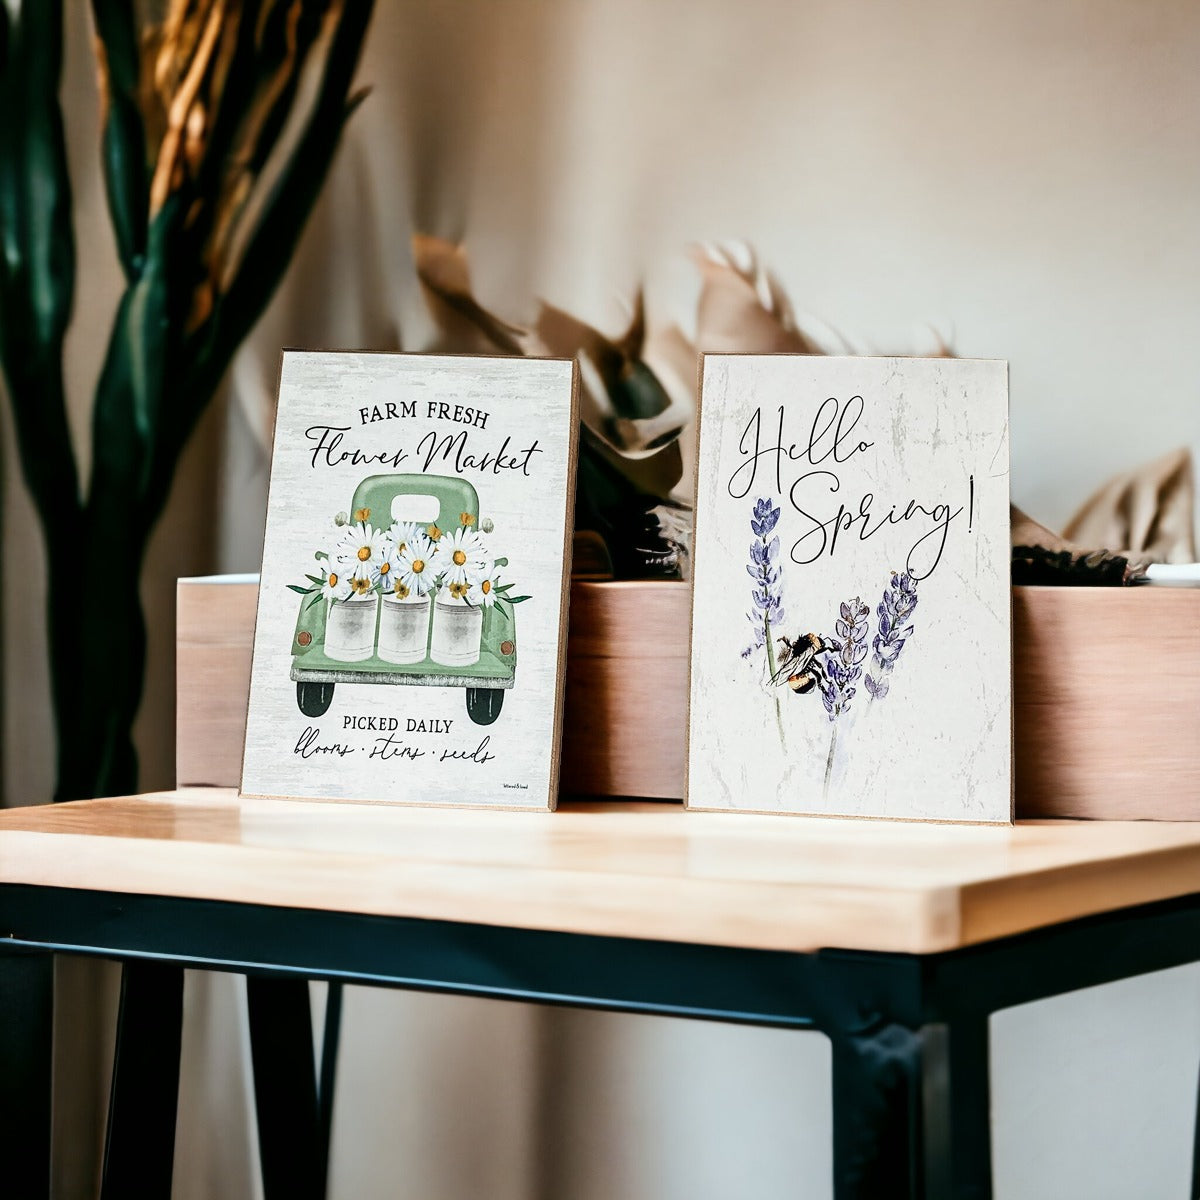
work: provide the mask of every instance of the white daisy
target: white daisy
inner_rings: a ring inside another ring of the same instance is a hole
[[[424,527],[414,522],[395,521],[388,531],[388,535],[397,548],[398,552],[403,552],[408,541],[419,535],[424,535],[425,531]]]
[[[468,603],[489,608],[495,604],[496,596],[496,588],[499,582],[494,571],[490,569],[486,574],[475,580],[469,590],[466,597]]]
[[[459,527],[452,535],[446,534],[438,544],[438,571],[446,584],[459,583],[474,583],[475,579],[491,570],[485,543],[478,533],[467,527]]]
[[[337,548],[336,561],[345,567],[355,581],[367,580],[372,587],[379,578],[379,569],[382,559],[384,534],[366,522],[360,522],[349,527]]]
[[[345,600],[351,593],[350,575],[339,569],[339,564],[333,563],[325,573],[321,588],[321,594],[328,600]]]
[[[409,594],[420,596],[428,593],[434,585],[437,572],[434,567],[435,547],[427,537],[418,532],[406,540],[404,550],[400,553],[397,567],[398,579],[408,590]]]
[[[378,567],[379,583],[382,591],[386,593],[393,591],[393,582],[399,579],[400,557],[405,544],[403,540],[396,541],[396,525],[381,538],[380,557]]]

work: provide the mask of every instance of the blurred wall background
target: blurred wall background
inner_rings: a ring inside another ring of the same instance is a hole
[[[266,456],[280,346],[420,349],[431,333],[412,271],[408,237],[414,230],[467,239],[481,300],[519,321],[541,296],[615,332],[635,284],[647,280],[651,320],[690,322],[698,282],[683,250],[692,241],[748,238],[803,310],[821,318],[865,352],[923,349],[943,336],[958,353],[1011,360],[1013,498],[1047,523],[1060,522],[1106,475],[1199,437],[1200,228],[1200,9],[1186,0],[931,0],[810,3],[602,0],[380,0],[360,77],[374,92],[356,116],[285,287],[239,358],[226,392],[193,443],[147,568],[151,678],[139,732],[146,788],[172,781],[173,583],[180,574],[257,569],[267,472]],[[356,991],[347,1000],[331,1194],[421,1200],[711,1200],[829,1195],[828,1053],[820,1037]],[[1200,971],[1183,970],[1011,1011],[993,1021],[996,1179],[1000,1199],[1186,1196],[1199,1043]],[[236,981],[191,979],[176,1196],[257,1196]],[[41,604],[26,583],[41,554],[4,425],[3,770],[6,803],[41,802],[50,792],[51,752]],[[97,111],[86,0],[68,0],[67,104],[81,265],[68,375],[76,431],[82,436],[119,283],[97,164]],[[93,1080],[60,1113],[59,1193],[84,1196],[96,1161],[112,978],[74,966],[66,970],[68,1069]]]

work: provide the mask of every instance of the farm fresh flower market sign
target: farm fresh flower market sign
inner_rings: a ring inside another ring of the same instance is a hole
[[[1011,731],[1007,365],[993,361],[710,355],[703,357],[693,610],[688,807],[977,822],[1011,820]]]
[[[282,366],[243,768],[242,794],[447,805],[552,809],[556,798],[571,486],[577,424],[575,364],[562,360],[286,352]]]

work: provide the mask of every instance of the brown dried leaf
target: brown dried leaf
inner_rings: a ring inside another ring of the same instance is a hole
[[[702,288],[698,304],[696,345],[701,352],[728,352],[821,354],[821,348],[797,328],[790,303],[780,284],[759,262],[751,249],[743,245],[701,245],[693,248],[691,256],[702,273]]]
[[[1195,562],[1196,554],[1194,531],[1194,475],[1190,450],[1181,448],[1135,469],[1115,476],[1097,490],[1065,526],[1065,537],[1078,544],[1096,548],[1119,548],[1123,555],[1156,562]]]
[[[524,354],[529,338],[528,330],[502,320],[483,307],[474,297],[465,247],[434,236],[414,234],[411,243],[415,266],[429,310],[438,328],[435,348],[453,352]]]

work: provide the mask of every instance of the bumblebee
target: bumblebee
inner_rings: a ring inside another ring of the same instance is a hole
[[[825,671],[816,656],[836,647],[815,633],[805,633],[794,639],[783,637],[777,639],[780,646],[780,665],[771,679],[772,684],[781,685],[786,684],[794,693],[801,695],[811,693],[825,678]]]

